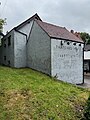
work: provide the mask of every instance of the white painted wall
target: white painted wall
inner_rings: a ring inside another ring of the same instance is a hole
[[[51,39],[51,74],[53,77],[57,77],[57,79],[62,80],[66,82],[72,83],[75,84],[79,84],[83,83],[83,43],[80,47],[79,44],[81,43],[76,43],[76,45],[73,45],[74,42],[73,42],[62,40]],[[71,43],[68,46],[67,42]],[[61,40],[63,44],[61,47]]]
[[[28,38],[30,33],[33,22],[34,21],[30,21],[30,22],[26,24],[22,27],[19,29],[17,30],[21,32],[21,33],[20,33],[16,31],[14,33],[14,67],[19,68],[28,66],[26,64],[27,61],[26,60],[27,55],[26,57],[26,46],[27,40]],[[26,36],[24,35],[25,33],[27,36],[27,38],[26,40]],[[24,33],[23,35],[22,33],[23,33]]]
[[[26,67],[26,36],[20,33],[15,31],[14,34],[14,67],[18,68],[25,67]]]
[[[42,72],[50,75],[51,74],[50,69],[51,71],[51,60],[50,55],[51,57],[50,53],[51,55],[50,50],[50,43],[51,45],[50,41],[51,42],[50,38],[42,28],[41,30],[41,28],[35,21],[32,29],[31,35],[28,41],[27,46],[27,66],[31,68]]]
[[[90,51],[84,51],[84,60],[90,59]]]
[[[2,64],[8,66],[14,67],[14,48],[13,50],[14,46],[14,30],[13,30],[10,32],[3,38],[1,47],[0,48],[0,64]],[[11,35],[11,45],[8,45],[8,37],[10,37]],[[6,60],[4,60],[4,56],[6,56]],[[7,62],[10,61],[10,64]],[[5,44],[6,46],[7,47],[4,46]]]
[[[33,20],[31,21],[19,29],[19,31],[27,35],[27,39],[29,36],[29,35],[33,22]]]

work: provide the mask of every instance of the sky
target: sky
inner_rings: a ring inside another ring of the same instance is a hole
[[[0,18],[7,19],[6,21],[7,23],[8,24],[4,25],[4,33],[6,33],[6,31],[9,31],[14,27],[18,25],[22,22],[30,17],[36,13],[38,14],[43,21],[57,25],[62,27],[66,27],[69,30],[73,29],[74,31],[81,32],[86,32],[90,33],[90,0],[0,0],[1,4],[0,5]]]

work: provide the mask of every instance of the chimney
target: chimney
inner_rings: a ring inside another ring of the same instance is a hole
[[[81,35],[80,37],[80,32],[75,32],[74,35],[80,39],[82,40]]]
[[[74,30],[69,31],[73,34],[74,34]]]

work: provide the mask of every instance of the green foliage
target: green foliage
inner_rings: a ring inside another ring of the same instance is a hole
[[[6,22],[6,19],[0,19],[0,32],[4,31],[3,30],[3,26]]]
[[[87,44],[89,44],[90,42],[90,37],[89,33],[83,32],[81,32],[80,35],[83,41]]]
[[[90,95],[89,98],[88,98],[85,110],[84,116],[85,118],[83,119],[88,120],[90,120]]]
[[[82,117],[83,111],[83,107],[86,102],[86,101],[88,98],[88,90],[83,89],[70,84],[55,80],[46,75],[41,73],[27,68],[21,69],[17,69],[6,67],[4,67],[0,66],[0,120],[80,120]]]

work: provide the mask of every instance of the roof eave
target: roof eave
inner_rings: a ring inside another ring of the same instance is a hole
[[[77,41],[64,38],[62,38],[50,36],[51,39],[57,39],[66,40],[79,43],[85,44],[84,43],[83,41]]]

